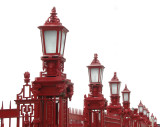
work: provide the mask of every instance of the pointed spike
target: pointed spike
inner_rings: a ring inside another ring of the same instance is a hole
[[[1,109],[3,109],[3,102],[2,100],[2,105]]]
[[[51,13],[56,13],[56,8],[54,6],[53,9],[52,8]]]
[[[153,112],[151,116],[152,118],[153,116]]]
[[[114,75],[112,79],[111,78],[111,82],[116,82],[114,81],[119,82],[119,80],[117,76],[117,74],[118,73],[114,72]]]
[[[11,100],[10,103],[10,107],[9,107],[11,110]]]
[[[142,104],[142,101],[140,99],[140,104]]]

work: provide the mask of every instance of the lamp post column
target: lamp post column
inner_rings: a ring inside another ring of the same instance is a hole
[[[123,115],[123,123],[124,121],[123,125],[128,126],[132,126],[133,122],[132,117],[132,111],[130,109],[130,92],[127,87],[127,85],[125,85],[125,87],[123,91],[122,91],[123,105],[124,110]]]
[[[88,67],[89,77],[89,83],[90,81],[89,87],[90,93],[88,94],[88,98],[85,94],[84,99],[84,127],[103,127],[104,125],[104,110],[105,110],[107,105],[107,101],[104,97],[102,93],[102,86],[103,88],[102,82],[103,72],[104,66],[100,64],[99,59],[98,61],[98,56],[96,53],[92,62]]]
[[[141,101],[140,102],[138,106],[139,114],[140,118],[139,116],[139,123],[140,127],[141,127],[141,123],[143,120],[143,107],[144,107]]]
[[[70,80],[66,79],[66,74],[63,73],[64,67],[65,58],[63,57],[64,53],[66,37],[68,30],[61,24],[59,19],[57,15],[55,7],[54,7],[51,12],[50,16],[47,20],[44,25],[37,27],[40,29],[42,45],[42,51],[43,55],[41,59],[43,63],[43,72],[40,73],[40,77],[35,78],[35,81],[33,81],[32,86],[33,95],[37,97],[39,99],[40,103],[41,104],[35,104],[35,111],[34,126],[40,126],[46,127],[50,126],[57,127],[67,127],[68,125],[68,117],[67,113],[68,107],[67,102],[69,98],[70,101],[73,94],[73,84]],[[37,120],[40,120],[39,125],[37,124]]]
[[[113,77],[109,83],[110,87],[110,92],[111,94],[110,99],[111,97],[111,102],[109,106],[107,106],[107,114],[111,114],[109,113],[113,114],[120,115],[122,114],[122,107],[119,101],[120,99],[120,94],[119,96],[120,92],[120,85],[121,83],[118,78],[116,72],[115,72]]]

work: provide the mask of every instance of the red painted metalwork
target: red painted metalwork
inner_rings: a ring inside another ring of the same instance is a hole
[[[116,114],[108,113],[110,114],[105,114],[105,127],[121,127],[122,126],[121,123],[122,125],[122,120],[120,116],[118,115],[114,115]]]
[[[107,106],[107,110],[109,115],[110,113],[113,114],[121,115],[122,113],[122,107],[119,101],[120,99],[120,94],[119,96],[120,90],[120,83],[121,83],[117,77],[117,76],[116,72],[115,72],[113,77],[111,81],[109,82],[110,88],[110,92],[111,94],[110,99],[111,97],[111,102],[109,106]]]
[[[140,116],[144,115],[143,114],[143,105],[141,101],[140,102],[138,106]]]
[[[101,82],[102,82],[102,78],[103,70],[104,66],[100,64],[99,59],[98,61],[98,56],[96,53],[92,62],[88,67],[89,73],[90,84],[89,85],[90,94],[89,92],[88,97],[85,94],[84,99],[84,127],[103,127],[104,125],[104,110],[105,110],[107,105],[107,101],[103,96],[102,92],[102,88],[103,86]]]
[[[55,15],[57,15],[56,10],[56,8],[54,7],[51,12],[51,15],[47,20],[43,26],[39,26],[38,28],[40,29],[41,35],[42,45],[42,49],[43,55],[59,55],[63,56],[64,52],[65,43],[66,37],[66,35],[68,31],[60,22],[59,18]],[[48,52],[46,51],[47,47],[46,43],[47,39],[46,40],[47,36],[47,32],[51,32],[51,31],[55,33],[56,35],[55,41],[56,45],[55,43],[55,49],[57,50],[53,51],[53,50]],[[63,36],[64,33],[64,38]]]
[[[132,117],[133,113],[130,108],[130,92],[127,87],[127,85],[125,85],[125,87],[123,91],[122,90],[123,104],[123,114],[122,112],[123,118],[123,126],[127,127],[128,126],[132,126],[133,122],[132,124]]]
[[[4,127],[4,119],[9,117],[9,127],[12,127],[11,118],[16,118],[16,127],[158,127],[157,122],[157,118],[152,115],[150,120],[149,111],[140,101],[138,108],[130,109],[130,92],[126,85],[122,93],[123,101],[123,105],[122,107],[119,101],[120,97],[120,85],[121,83],[117,77],[116,71],[113,77],[109,83],[110,87],[111,98],[111,102],[107,107],[107,101],[104,97],[102,93],[102,83],[103,71],[104,67],[99,61],[96,53],[92,62],[88,67],[89,77],[89,92],[88,96],[84,95],[84,107],[83,111],[75,109],[68,108],[68,99],[71,100],[73,93],[73,84],[70,80],[66,78],[66,74],[63,73],[64,67],[65,58],[63,57],[64,53],[66,36],[68,30],[61,24],[59,19],[56,15],[56,10],[54,7],[51,12],[51,16],[47,20],[44,25],[39,27],[41,33],[42,47],[43,56],[41,58],[43,65],[43,70],[37,78],[30,84],[30,73],[25,71],[24,75],[24,79],[25,85],[23,85],[21,92],[17,96],[15,101],[17,106],[16,110],[11,108],[11,102],[8,110],[3,108],[3,103],[0,111],[1,127]]]
[[[130,107],[130,92],[127,87],[127,85],[125,85],[125,87],[123,91],[122,92],[123,103],[123,107],[126,109],[129,109]]]
[[[45,71],[41,72],[41,73],[40,77],[38,77],[32,82],[33,86],[33,95],[37,97],[40,101],[40,103],[36,105],[39,107],[38,111],[40,111],[36,117],[35,120],[35,125],[40,127],[43,126],[43,127],[50,126],[57,127],[55,126],[62,127],[67,127],[68,125],[67,115],[68,113],[68,97],[71,101],[71,98],[73,94],[73,84],[70,80],[66,79],[66,74],[63,73],[65,58],[63,58],[63,54],[65,45],[65,39],[62,39],[62,33],[64,33],[66,38],[66,34],[68,31],[60,22],[56,15],[56,10],[57,9],[53,8],[51,14],[51,15],[45,23],[44,25],[39,27],[42,33],[42,41],[43,55],[41,59],[42,59],[43,63],[43,70]],[[45,41],[46,41],[47,36],[45,36],[45,31],[55,31],[57,36],[58,37],[53,39],[56,39],[51,41],[56,41],[56,52],[52,53],[47,53],[46,51],[47,45]],[[63,44],[63,48],[61,48],[62,46],[62,42]],[[61,35],[58,34],[61,33]]]
[[[83,120],[84,122],[83,117],[83,112],[80,110],[72,108],[73,109],[69,108],[69,118],[68,116],[69,120],[69,127],[83,127]]]

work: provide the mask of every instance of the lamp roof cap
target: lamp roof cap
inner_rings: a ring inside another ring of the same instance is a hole
[[[60,23],[60,20],[57,16],[56,9],[54,6],[53,9],[52,9],[50,14],[51,14],[49,18],[48,18],[44,24],[45,25],[53,25],[51,26],[55,25],[58,26],[56,25],[61,26],[63,25]]]
[[[143,109],[144,110],[148,111],[147,110],[147,109],[144,104]]]
[[[138,106],[138,107],[143,106],[142,102],[140,101],[139,105]]]
[[[154,117],[153,112],[151,116],[152,117]]]
[[[118,80],[117,74],[118,73],[114,72],[114,76],[113,77],[109,83],[115,83],[113,82],[120,83],[119,78]]]
[[[125,85],[125,87],[123,91],[121,92],[124,93],[130,93],[130,92],[127,87],[127,85]]]
[[[87,67],[94,67],[95,66],[104,68],[103,64],[102,66],[98,59],[98,54],[96,52],[94,55],[94,58],[90,65]]]

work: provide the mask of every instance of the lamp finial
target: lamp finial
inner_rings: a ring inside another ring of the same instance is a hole
[[[53,9],[52,9],[50,14],[52,15],[47,19],[47,20],[44,25],[62,25],[60,22],[59,18],[57,17],[56,8],[54,6]]]

